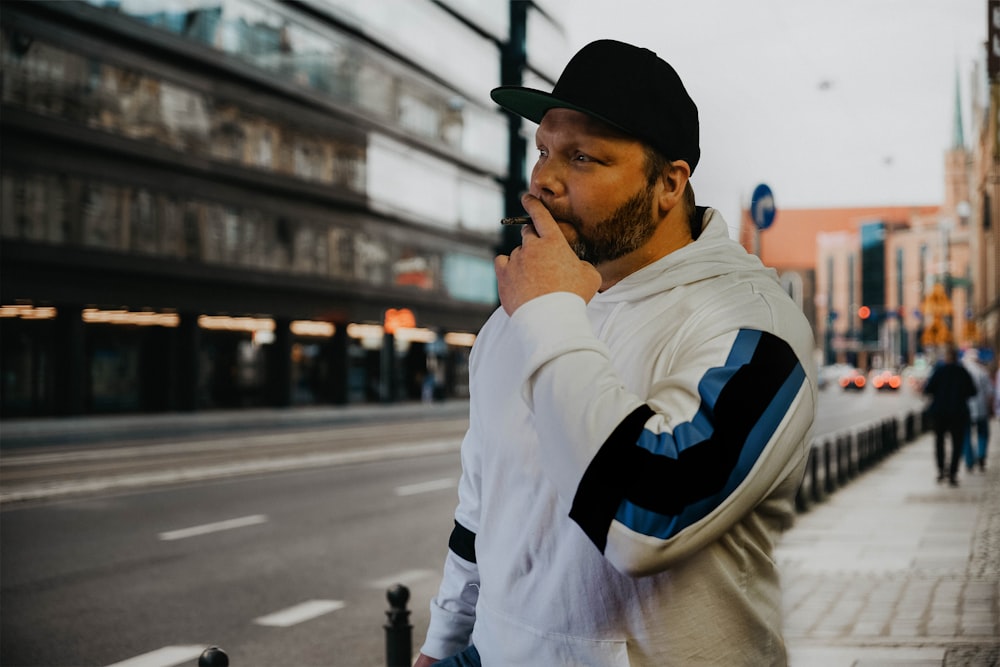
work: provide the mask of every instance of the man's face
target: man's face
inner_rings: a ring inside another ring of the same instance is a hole
[[[539,156],[532,172],[530,193],[541,199],[560,226],[569,243],[580,258],[595,265],[617,259],[638,249],[649,240],[656,228],[656,219],[653,214],[655,188],[649,184],[646,170],[645,151],[641,143],[579,112],[566,109],[552,109],[545,114],[535,135]]]

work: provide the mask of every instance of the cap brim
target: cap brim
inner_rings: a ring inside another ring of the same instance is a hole
[[[553,108],[570,109],[590,116],[633,137],[635,135],[618,123],[592,110],[559,98],[549,93],[529,88],[513,86],[505,86],[493,89],[490,94],[492,99],[500,106],[537,124],[541,121],[546,112]]]
[[[504,86],[493,89],[490,94],[492,99],[500,106],[535,123],[539,123],[547,111],[553,108],[564,108],[582,112],[618,128],[618,124],[590,110],[558,98],[549,93],[534,89],[515,86]]]

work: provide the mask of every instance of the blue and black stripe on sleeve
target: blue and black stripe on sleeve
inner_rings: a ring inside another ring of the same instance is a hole
[[[472,563],[476,563],[476,557],[475,544],[476,534],[455,521],[453,530],[449,539],[449,549],[457,555],[467,561]]]
[[[692,421],[676,425],[670,433],[654,433],[644,428],[654,411],[645,404],[626,417],[599,449],[578,486],[570,514],[600,550],[604,550],[610,523],[616,519],[636,532],[667,539],[710,513],[743,481],[766,446],[797,395],[806,374],[789,344],[772,334],[754,330],[740,330],[724,366],[709,369],[699,383],[700,407]]]

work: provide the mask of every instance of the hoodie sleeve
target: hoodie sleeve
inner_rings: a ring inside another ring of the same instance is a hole
[[[647,397],[628,393],[613,369],[608,349],[592,335],[583,299],[565,293],[546,295],[521,306],[512,318],[529,353],[525,371],[525,397],[533,411],[544,468],[569,508],[569,515],[617,570],[636,577],[661,571],[719,538],[802,467],[814,411],[814,395],[802,364],[788,343],[768,331],[750,328],[701,332],[685,345],[665,376],[656,378]],[[652,364],[658,351],[650,350]]]
[[[430,619],[426,638],[421,650],[423,654],[439,659],[450,657],[469,646],[475,622],[480,580],[476,554],[476,537],[479,530],[480,508],[480,452],[479,421],[473,412],[470,416],[470,425],[461,445],[462,473],[459,483],[459,503],[455,513],[454,527],[450,535],[441,584],[437,594],[430,602]],[[475,364],[475,355],[470,361],[470,367]]]

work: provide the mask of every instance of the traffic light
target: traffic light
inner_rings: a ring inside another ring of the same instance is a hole
[[[866,320],[870,317],[871,313],[871,309],[867,306],[861,306],[858,310],[858,315],[861,320]]]

